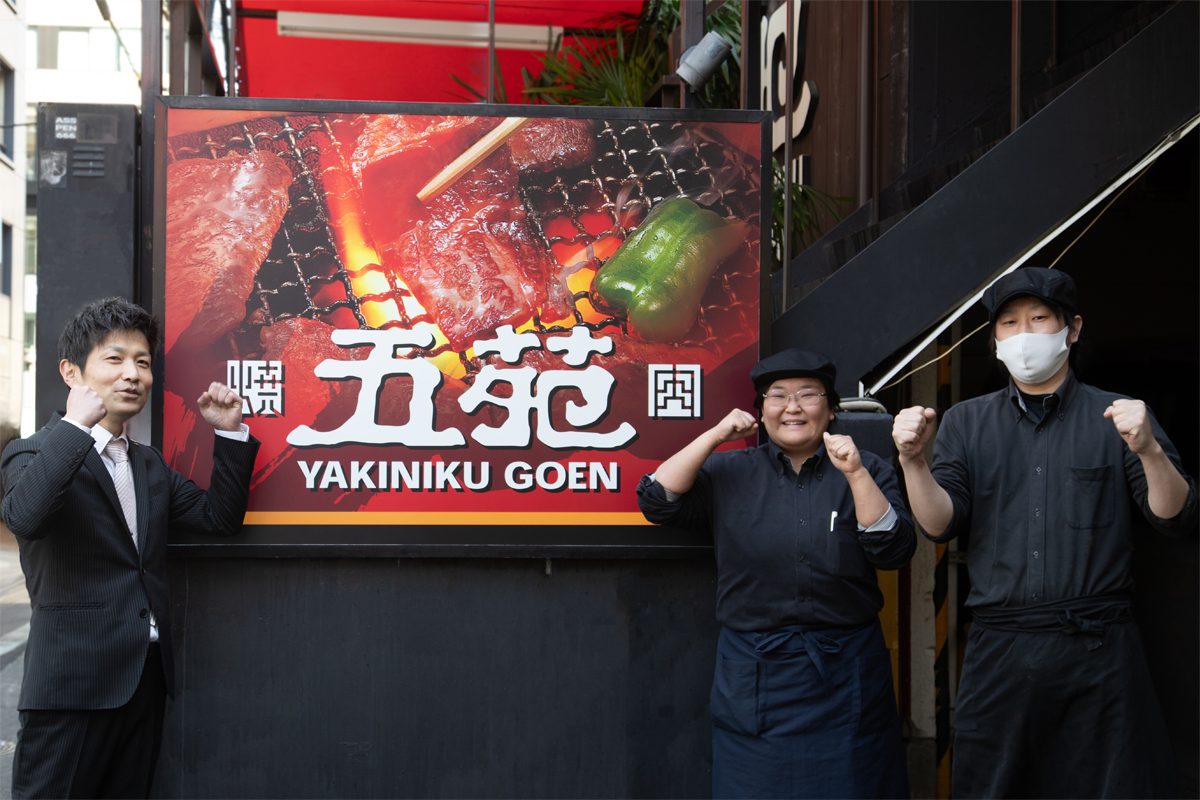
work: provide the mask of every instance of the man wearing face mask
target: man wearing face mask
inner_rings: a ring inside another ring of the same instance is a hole
[[[956,708],[952,789],[956,797],[1175,797],[1177,770],[1131,611],[1133,513],[1140,513],[1162,534],[1179,537],[1193,533],[1197,518],[1196,484],[1183,472],[1176,450],[1144,403],[1077,382],[1069,358],[1082,329],[1073,280],[1066,273],[1030,267],[1004,277],[985,292],[998,357],[1012,378],[1007,389],[957,404],[946,413],[935,443],[932,471],[923,450],[933,433],[934,409],[910,408],[898,413],[893,430],[913,514],[927,538],[939,543],[967,533],[973,616]]]

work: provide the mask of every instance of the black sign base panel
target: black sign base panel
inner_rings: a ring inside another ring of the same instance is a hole
[[[564,543],[563,526],[400,526],[378,525],[354,526],[353,542],[330,542],[330,526],[259,525],[243,527],[243,534],[231,539],[196,536],[174,536],[167,549],[170,557],[464,557],[509,558],[707,558],[714,552],[710,535],[663,526],[570,526],[569,538],[577,539],[579,544]]]

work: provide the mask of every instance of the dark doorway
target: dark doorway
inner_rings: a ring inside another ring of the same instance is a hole
[[[1200,329],[1196,307],[1200,298],[1200,246],[1195,225],[1200,216],[1200,137],[1195,130],[1165,153],[1102,214],[1106,201],[1046,246],[1028,266],[1048,266],[1062,255],[1055,267],[1072,275],[1077,282],[1086,356],[1080,378],[1091,385],[1146,401],[1180,453],[1185,469],[1193,478],[1200,476]],[[1195,530],[1183,539],[1167,539],[1145,525],[1137,530],[1135,562],[1135,614],[1145,641],[1147,657],[1181,771],[1186,797],[1200,795],[1200,588],[1200,549]],[[986,330],[964,343],[960,372],[962,400],[1005,387],[1008,375],[989,352]],[[961,329],[968,332],[987,320],[983,308],[975,307],[962,318]],[[965,568],[959,580],[960,624],[969,623],[969,613],[960,607],[970,589]],[[1063,254],[1064,248],[1083,232],[1083,236]]]

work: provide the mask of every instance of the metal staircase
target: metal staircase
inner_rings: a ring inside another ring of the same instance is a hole
[[[879,222],[871,224],[872,209],[866,204],[792,261],[793,289],[825,279],[772,323],[772,350],[798,346],[827,353],[839,364],[839,393],[857,395],[857,381],[1005,272],[1017,266],[1110,191],[1135,174],[1135,167],[1194,125],[1200,113],[1200,5],[1185,1],[1171,6],[1151,5],[1102,43],[1058,67],[1026,78],[1021,86],[1023,125],[1009,134],[1008,99],[999,100],[911,168],[877,196]]]

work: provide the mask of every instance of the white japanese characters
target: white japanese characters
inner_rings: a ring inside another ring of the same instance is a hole
[[[367,359],[360,361],[326,359],[315,367],[314,375],[326,380],[358,379],[362,382],[355,411],[340,427],[328,432],[317,431],[306,425],[299,426],[288,435],[287,442],[295,446],[362,444],[403,445],[413,447],[451,447],[466,444],[463,435],[455,428],[437,432],[434,427],[435,406],[434,397],[444,381],[442,372],[426,359],[394,358],[397,348],[431,348],[435,340],[431,331],[338,329],[331,333],[332,342],[341,347],[372,346]],[[409,421],[403,425],[381,425],[376,422],[378,399],[385,380],[394,376],[410,376],[413,382]]]
[[[648,415],[653,418],[676,419],[702,418],[702,368],[698,365],[648,364],[649,400]]]
[[[281,361],[247,360],[242,361],[230,360],[227,364],[227,375],[226,384],[243,398],[242,416],[254,416],[261,417],[285,415],[284,368]]]
[[[472,415],[488,403],[508,411],[507,419],[498,426],[482,423],[470,431],[470,437],[487,448],[524,448],[536,440],[554,449],[619,449],[638,437],[633,425],[624,421],[613,432],[586,431],[606,419],[616,379],[601,366],[586,366],[592,354],[611,354],[614,345],[610,337],[594,339],[588,329],[576,326],[568,335],[547,338],[547,349],[566,354],[562,361],[575,369],[538,372],[530,367],[511,368],[483,367],[472,386],[457,399],[462,409]],[[315,375],[326,380],[360,380],[362,384],[354,414],[339,427],[326,433],[301,424],[287,435],[288,444],[299,447],[332,446],[351,444],[398,445],[414,448],[442,448],[466,445],[464,434],[454,427],[439,431],[435,426],[435,396],[444,383],[443,373],[426,359],[405,357],[415,348],[430,349],[435,341],[430,330],[338,330],[331,333],[333,343],[341,347],[372,346],[367,359],[361,361],[328,359],[315,366]],[[376,421],[378,399],[385,380],[394,376],[410,376],[413,382],[408,421],[405,425],[381,425]],[[542,348],[542,341],[535,333],[515,333],[511,325],[498,329],[496,339],[475,341],[476,355],[496,354],[507,364],[518,364],[526,351]],[[556,391],[577,389],[585,403],[566,402],[566,427],[552,419],[551,404]],[[492,391],[499,383],[511,386],[511,395],[503,396]]]

